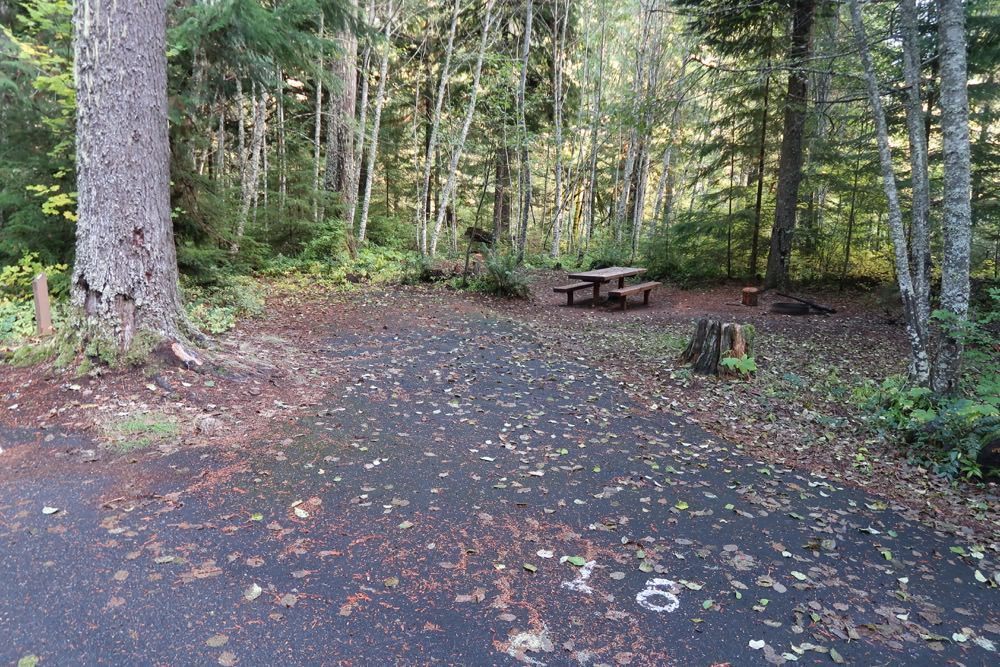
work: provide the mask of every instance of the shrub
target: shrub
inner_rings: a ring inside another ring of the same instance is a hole
[[[217,285],[209,287],[201,286],[190,286],[185,289],[185,295],[188,301],[187,314],[192,323],[200,329],[211,334],[220,334],[234,327],[239,317],[258,317],[264,312],[265,302],[262,289],[253,279],[245,276],[225,276]]]
[[[485,272],[480,281],[483,290],[496,295],[508,298],[526,298],[530,293],[530,287],[526,276],[523,270],[518,264],[516,256],[512,253],[504,253],[490,252],[486,258],[485,267]]]
[[[941,474],[977,478],[983,475],[977,460],[982,447],[1000,435],[1000,366],[997,362],[997,352],[1000,348],[1000,336],[992,326],[1000,319],[1000,288],[989,289],[989,300],[982,301],[970,321],[958,323],[950,313],[935,311],[933,316],[938,325],[961,338],[965,346],[963,362],[965,369],[958,394],[951,396],[936,396],[928,388],[908,386],[902,377],[890,377],[880,385],[870,383],[856,390],[855,397],[872,413],[875,423],[881,430],[902,435],[913,460]]]

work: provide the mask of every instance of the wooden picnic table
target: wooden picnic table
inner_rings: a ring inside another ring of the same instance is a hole
[[[618,289],[624,288],[625,278],[640,275],[646,272],[646,268],[636,267],[616,267],[618,266],[583,272],[568,274],[568,278],[593,283],[593,296],[592,305],[598,301],[600,289],[600,285],[618,279]]]

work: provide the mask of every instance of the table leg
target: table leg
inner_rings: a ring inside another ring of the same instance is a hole
[[[600,282],[593,282],[593,296],[592,300],[591,307],[594,307],[598,301],[600,288]]]
[[[620,289],[624,288],[625,282],[625,278],[621,276],[618,280],[618,288]]]

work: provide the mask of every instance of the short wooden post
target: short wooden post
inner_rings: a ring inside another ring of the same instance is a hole
[[[38,334],[43,336],[53,333],[50,304],[46,274],[44,272],[36,276],[32,283],[34,298],[35,316]]]

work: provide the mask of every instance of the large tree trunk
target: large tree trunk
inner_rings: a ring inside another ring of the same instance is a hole
[[[113,339],[120,350],[126,350],[141,331],[176,339],[184,321],[171,219],[167,105],[166,0],[138,0],[110,3],[93,0],[78,0],[74,7],[74,48],[76,57],[78,220],[76,230],[76,256],[72,284],[72,302],[82,310],[91,335]]]
[[[811,49],[811,36],[816,0],[796,0],[794,8],[791,45],[788,56],[790,68],[787,94],[785,102],[783,134],[778,173],[775,216],[765,278],[765,287],[781,286],[787,283],[798,199],[804,156],[803,148],[808,97],[808,76],[807,67]]]
[[[744,360],[753,356],[754,333],[751,326],[732,323],[723,323],[717,320],[702,318],[697,322],[695,331],[684,350],[678,358],[679,363],[692,365],[692,372],[707,375],[734,376],[738,375],[738,371],[723,364],[723,360],[729,358]]]
[[[932,375],[932,388],[938,392],[952,392],[958,387],[962,342],[956,332],[967,317],[970,294],[971,194],[969,117],[965,21],[965,2],[961,0],[939,0],[940,90],[942,145],[944,168],[943,204],[942,208],[943,250],[940,306],[955,320],[945,324]]]
[[[346,28],[338,38],[343,53],[332,60],[331,73],[334,80],[340,82],[340,87],[328,92],[327,149],[324,179],[325,190],[341,194],[342,201],[349,204],[356,196],[356,190],[351,190],[352,177],[354,169],[355,127],[357,76],[356,66],[357,52],[357,40],[352,30]],[[352,10],[356,10],[357,0],[349,0]]]
[[[312,201],[314,223],[318,223],[320,218],[320,208],[319,199],[321,164],[322,146],[322,121],[323,85],[321,75],[325,67],[321,50],[317,65],[317,73],[315,87],[315,100],[313,142],[313,168]],[[320,39],[324,39],[324,16],[321,12],[318,35]]]

